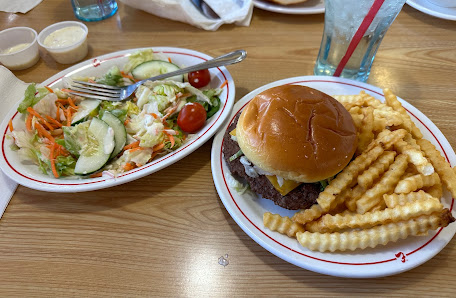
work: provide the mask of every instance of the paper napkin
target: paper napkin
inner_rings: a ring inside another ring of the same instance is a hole
[[[25,13],[29,11],[35,7],[40,3],[43,1],[41,0],[0,0],[0,11],[12,13],[18,13],[16,12]]]
[[[22,81],[15,77],[15,75],[9,70],[3,66],[0,66],[0,113],[0,122],[2,122],[6,115],[17,102],[19,100],[23,97],[24,92],[28,85]],[[10,179],[0,170],[0,219],[3,214],[17,186],[15,182]]]
[[[206,30],[214,31],[224,24],[234,23],[241,26],[249,26],[253,10],[253,4],[252,0],[205,0],[206,4],[212,8],[218,15],[220,19],[212,19],[205,16],[196,8],[190,0],[119,0],[132,7],[143,10],[149,13],[165,18],[187,23]]]

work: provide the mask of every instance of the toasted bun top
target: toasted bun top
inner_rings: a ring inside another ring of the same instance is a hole
[[[301,182],[316,182],[333,176],[343,169],[350,161],[356,149],[357,136],[355,126],[350,114],[340,103],[330,96],[315,89],[298,85],[282,85],[264,91],[251,100],[241,114],[237,124],[236,135],[240,148],[247,158],[257,166],[266,171],[284,178]]]

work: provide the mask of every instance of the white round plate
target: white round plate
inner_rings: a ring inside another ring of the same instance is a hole
[[[324,13],[325,9],[324,0],[309,0],[305,2],[291,5],[282,5],[263,0],[254,0],[253,2],[255,7],[265,10],[279,13],[288,14],[317,14]]]
[[[450,20],[456,20],[456,7],[451,8],[447,8],[436,5],[426,0],[408,0],[406,3],[416,9],[424,13],[438,18]]]
[[[265,211],[291,217],[296,211],[287,210],[277,206],[270,200],[260,198],[252,194],[240,194],[228,186],[227,177],[230,173],[222,155],[223,137],[225,132],[237,113],[258,93],[275,86],[287,84],[295,84],[308,86],[332,95],[345,94],[357,94],[362,90],[381,100],[384,100],[382,90],[371,85],[347,79],[319,76],[304,76],[281,80],[266,85],[255,90],[244,97],[235,105],[231,116],[214,138],[211,156],[211,163],[214,182],[219,195],[227,210],[240,227],[255,241],[267,250],[286,261],[306,269],[324,274],[343,277],[360,278],[368,278],[392,275],[409,270],[421,264],[435,256],[452,238],[456,230],[456,224],[454,223],[445,228],[430,232],[428,236],[422,237],[412,237],[382,246],[351,252],[325,253],[311,251],[301,246],[296,240],[264,228],[262,219]],[[423,133],[424,137],[432,142],[444,155],[453,166],[456,162],[456,155],[447,140],[435,125],[423,114],[411,105],[401,99],[399,99],[410,114],[413,120]],[[449,193],[445,193],[442,199],[443,205],[452,211],[454,202]]]
[[[193,152],[213,136],[229,116],[234,105],[235,87],[232,77],[225,67],[210,69],[211,77],[210,88],[218,87],[227,79],[227,83],[220,96],[222,106],[198,133],[179,149],[143,166],[119,175],[115,178],[86,178],[72,177],[59,179],[43,174],[36,165],[24,163],[10,147],[13,142],[11,137],[7,137],[8,121],[12,119],[14,128],[25,127],[23,116],[17,112],[17,107],[23,99],[17,98],[17,104],[8,114],[0,127],[1,143],[0,168],[7,175],[18,183],[27,187],[39,190],[53,192],[76,192],[87,191],[105,188],[125,183],[142,177],[162,169],[174,163]],[[108,54],[85,61],[69,68],[53,76],[42,83],[43,86],[56,87],[62,87],[62,78],[74,76],[100,76],[106,73],[112,66],[117,65],[121,70],[128,60],[128,55],[144,48],[120,51]],[[206,61],[213,58],[205,54],[188,49],[165,47],[153,47],[154,52],[161,52],[179,66],[189,66]]]

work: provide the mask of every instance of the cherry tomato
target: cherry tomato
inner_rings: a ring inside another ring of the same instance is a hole
[[[206,111],[202,105],[198,103],[187,103],[178,114],[177,123],[180,128],[184,131],[189,133],[193,133],[197,131],[204,126],[206,119]]]
[[[188,80],[191,85],[196,88],[200,88],[205,86],[209,84],[210,80],[211,80],[209,71],[207,69],[191,72],[188,75]]]

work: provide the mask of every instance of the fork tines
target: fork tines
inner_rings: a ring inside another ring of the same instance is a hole
[[[84,86],[89,86],[104,90],[114,90],[120,92],[121,87],[107,85],[103,84],[93,83],[82,81],[74,80],[71,82]]]
[[[103,100],[111,100],[111,101],[120,99],[121,89],[118,87],[100,84],[86,82],[80,81],[73,81],[71,85],[71,89],[68,93],[81,96],[93,98]]]

